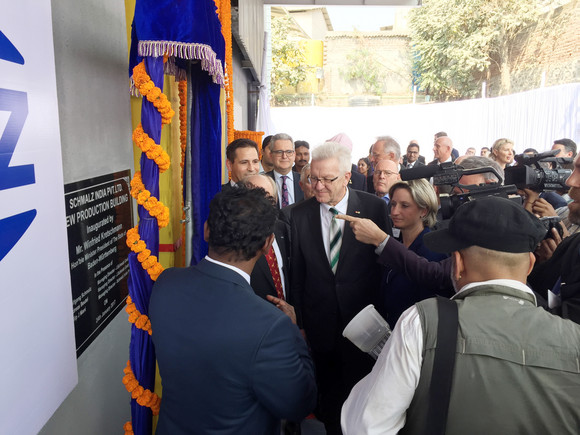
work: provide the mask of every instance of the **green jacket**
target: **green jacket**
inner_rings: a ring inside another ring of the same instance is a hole
[[[580,434],[580,325],[553,315],[535,306],[534,296],[514,288],[495,285],[482,285],[464,291],[456,296],[459,322],[455,365],[446,434]],[[428,406],[428,392],[431,379],[434,354],[437,343],[437,307],[435,299],[428,299],[417,304],[424,336],[423,359],[420,380],[413,400],[407,412],[406,424],[401,434],[428,434],[424,427]]]

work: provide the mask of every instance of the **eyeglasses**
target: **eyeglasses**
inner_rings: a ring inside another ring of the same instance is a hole
[[[419,152],[417,151],[407,151],[407,154],[419,154]]]
[[[323,178],[319,178],[308,176],[308,182],[314,186],[316,186],[318,182],[321,182],[322,184],[327,186],[330,185],[340,177],[338,176],[331,179]]]
[[[294,155],[295,151],[293,150],[274,150],[276,151],[271,151],[271,153],[277,155],[277,156],[281,156],[284,154],[289,157],[290,156]]]
[[[383,175],[387,176],[398,175],[398,173],[387,170],[375,170],[374,173],[378,175],[378,176]]]

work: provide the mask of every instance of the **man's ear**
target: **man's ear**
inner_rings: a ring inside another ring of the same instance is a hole
[[[231,163],[229,159],[226,159],[226,166],[229,172],[233,171],[232,170],[232,161]]]
[[[532,272],[530,271],[532,271],[536,261],[536,257],[535,257],[534,253],[530,252],[529,254],[530,262],[526,277],[527,276]]]
[[[262,256],[262,254],[264,255],[268,253],[272,245],[275,238],[275,237],[274,233],[273,233],[269,235],[265,241],[264,244],[260,250]]]
[[[459,281],[462,277],[465,271],[465,264],[462,257],[461,253],[459,251],[455,251],[451,254],[454,258],[454,262],[455,266],[454,270],[452,271],[455,281]]]
[[[209,227],[207,221],[205,221],[204,224],[204,241],[207,242],[209,241]]]

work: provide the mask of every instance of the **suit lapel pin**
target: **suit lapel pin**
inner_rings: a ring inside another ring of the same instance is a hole
[[[360,215],[361,212],[360,211],[356,211],[353,213]]]

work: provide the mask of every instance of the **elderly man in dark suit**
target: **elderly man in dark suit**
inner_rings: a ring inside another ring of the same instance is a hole
[[[269,298],[276,306],[256,296],[250,286],[250,274],[258,258],[269,251],[274,236],[272,232],[278,213],[273,203],[261,189],[247,189],[243,186],[218,193],[211,202],[204,234],[209,245],[209,255],[195,267],[166,269],[160,276],[153,289],[149,310],[158,362],[163,385],[163,397],[156,434],[280,434],[280,419],[299,421],[311,412],[316,402],[316,388],[312,363],[305,343],[294,321],[293,308],[278,298]]]
[[[291,137],[284,133],[280,133],[273,136],[270,142],[269,147],[274,169],[265,174],[269,176],[275,180],[278,191],[278,206],[282,208],[300,201],[304,199],[304,195],[299,184],[301,174],[292,170],[295,159],[295,152],[294,143]]]
[[[343,328],[366,305],[376,302],[380,281],[381,268],[377,263],[373,247],[357,242],[350,228],[333,216],[340,213],[369,218],[386,231],[390,231],[386,203],[376,196],[347,188],[350,177],[351,157],[348,149],[337,143],[326,143],[313,150],[310,181],[316,196],[295,206],[291,213],[292,227],[291,300],[294,305],[310,345],[317,370],[317,377],[320,394],[316,416],[324,422],[328,435],[340,434],[340,409],[352,386],[372,368],[372,361],[341,335]]]
[[[275,237],[270,251],[258,259],[251,275],[251,285],[255,293],[266,300],[268,295],[274,296],[284,300],[288,299],[289,292],[290,236],[289,238],[290,229],[288,223],[278,219],[275,224],[274,229],[274,233]],[[246,177],[242,182],[247,188],[263,188],[266,194],[275,200],[277,199],[276,185],[270,177],[258,174]]]

